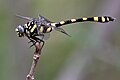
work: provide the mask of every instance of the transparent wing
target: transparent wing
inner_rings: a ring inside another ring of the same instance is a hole
[[[42,20],[46,22],[50,23],[51,21],[44,17],[39,14],[39,20]]]
[[[44,33],[44,37],[43,38],[44,40],[48,40],[50,37],[50,33]]]
[[[38,37],[43,40],[46,40],[50,38],[50,33],[40,33]]]
[[[65,34],[70,37],[71,37],[64,29],[56,27],[54,27],[54,29]]]
[[[28,20],[32,20],[33,18],[23,16],[16,14],[17,17]]]

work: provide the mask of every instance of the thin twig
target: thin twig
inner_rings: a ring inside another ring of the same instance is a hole
[[[40,42],[36,42],[35,47],[35,51],[33,57],[33,61],[31,67],[31,68],[28,75],[26,76],[26,80],[34,80],[34,75],[36,66],[38,61],[41,54],[41,47]]]

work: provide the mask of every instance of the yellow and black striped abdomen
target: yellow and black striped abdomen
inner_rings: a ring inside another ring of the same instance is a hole
[[[64,21],[61,21],[57,23],[51,23],[51,26],[57,27],[68,24],[79,22],[83,22],[88,21],[95,22],[106,23],[112,21],[114,21],[114,18],[107,16],[103,16],[99,17],[90,17],[86,18],[86,17],[76,19],[72,19]]]
[[[82,21],[92,21],[96,22],[105,23],[112,21],[114,21],[114,18],[107,16],[103,16],[99,17],[94,17],[88,18],[85,20],[83,19],[85,18],[81,18],[84,20]]]

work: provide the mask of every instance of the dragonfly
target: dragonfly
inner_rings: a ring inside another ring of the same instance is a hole
[[[106,23],[110,22],[115,20],[116,19],[110,16],[105,16],[89,17],[84,17],[76,18],[76,19],[74,18],[62,21],[57,22],[53,22],[44,17],[40,15],[39,14],[38,18],[34,18],[22,16],[17,14],[16,16],[20,18],[28,20],[28,22],[27,22],[23,25],[18,25],[15,30],[18,36],[18,37],[22,37],[26,36],[30,41],[28,43],[32,42],[33,43],[30,47],[34,46],[36,42],[40,42],[42,43],[42,47],[44,46],[45,40],[47,40],[50,36],[50,32],[52,32],[54,30],[58,31],[68,36],[71,36],[60,26],[63,26],[69,24],[80,22],[89,22],[87,21],[91,22]]]

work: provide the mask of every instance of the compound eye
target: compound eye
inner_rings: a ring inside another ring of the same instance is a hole
[[[20,25],[14,30],[16,31],[18,36],[20,37],[24,36],[24,27],[21,25]]]
[[[24,33],[24,29],[23,26],[19,25],[16,29],[17,32]]]

